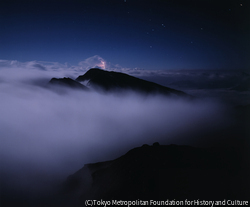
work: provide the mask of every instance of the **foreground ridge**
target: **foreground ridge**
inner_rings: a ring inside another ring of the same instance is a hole
[[[131,150],[124,155],[112,161],[88,164],[74,174],[69,176],[64,184],[64,195],[77,197],[82,204],[86,199],[100,199],[113,200],[111,199],[134,200],[138,199],[147,200],[152,199],[156,200],[179,199],[205,199],[209,200],[222,199],[238,199],[247,200],[249,191],[249,169],[242,159],[240,150],[236,149],[218,148],[198,148],[189,146],[167,145],[160,145],[156,142],[152,146],[146,145]]]

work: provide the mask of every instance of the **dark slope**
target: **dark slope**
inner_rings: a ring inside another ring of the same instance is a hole
[[[49,86],[61,86],[77,89],[88,90],[88,88],[80,83],[69,78],[65,78],[65,77],[63,78],[52,78],[49,82]]]
[[[250,91],[250,78],[247,79],[243,81],[239,84],[236,86],[230,89],[233,90],[242,92],[249,91]]]
[[[139,148],[132,149],[127,153],[119,158],[111,161],[85,165],[82,169],[69,177],[65,183],[65,194],[69,196],[74,196],[74,200],[79,199],[82,205],[85,199],[99,199],[110,200],[114,199],[131,200],[135,200],[139,199],[146,200],[161,200],[174,199],[178,200],[193,199],[221,200],[228,199],[238,199],[247,200],[250,192],[249,173],[246,163],[243,163],[240,151],[235,149],[211,148],[197,148],[186,146],[179,146],[175,145],[161,146],[157,143],[152,146],[145,145]]]
[[[162,86],[158,84],[137,78],[123,73],[110,71],[107,71],[99,69],[93,68],[88,71],[83,75],[80,76],[75,80],[80,82],[87,81],[88,81],[88,85],[92,86],[91,87],[103,89],[105,91],[114,91],[122,89],[128,89],[148,94],[151,93],[158,93],[166,95],[170,95],[187,96],[184,92]]]

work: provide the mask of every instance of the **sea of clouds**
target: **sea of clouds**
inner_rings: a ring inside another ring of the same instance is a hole
[[[208,146],[218,143],[218,138],[214,134],[230,127],[233,122],[230,116],[228,105],[218,100],[206,98],[189,101],[181,98],[176,99],[154,95],[146,97],[134,92],[128,91],[119,96],[112,94],[103,94],[93,91],[88,92],[69,89],[63,89],[65,93],[59,93],[46,87],[50,79],[54,77],[58,78],[67,77],[75,78],[85,73],[89,68],[98,67],[126,73],[150,80],[163,81],[166,86],[167,82],[171,87],[176,85],[187,76],[192,77],[188,85],[186,92],[194,90],[198,84],[191,81],[196,80],[201,81],[201,77],[219,80],[228,73],[223,73],[213,77],[213,72],[197,72],[196,75],[192,72],[181,73],[172,71],[147,71],[122,68],[109,64],[99,56],[94,56],[83,61],[76,66],[71,66],[64,64],[36,61],[24,62],[5,60],[0,60],[0,143],[0,165],[2,190],[7,192],[25,192],[48,191],[48,186],[63,180],[69,175],[81,168],[85,163],[104,161],[117,158],[125,153],[130,149],[145,144],[152,144],[157,141],[163,144],[187,144],[196,146]],[[203,91],[212,89],[204,86]],[[242,78],[248,78],[243,73]],[[178,89],[182,88],[181,83]],[[166,77],[164,82],[162,77]]]

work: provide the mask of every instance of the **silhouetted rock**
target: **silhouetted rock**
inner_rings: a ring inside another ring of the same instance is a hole
[[[160,146],[161,145],[157,142],[156,142],[154,143],[153,144],[154,147]]]
[[[99,199],[110,200],[114,199],[131,200],[135,200],[139,199],[144,200],[162,200],[173,199],[177,200],[194,199],[220,200],[229,199],[241,199],[245,200],[249,199],[250,186],[249,177],[249,169],[247,164],[242,162],[241,152],[235,149],[213,148],[197,148],[188,146],[168,145],[159,145],[159,143],[152,146],[144,145],[141,147],[133,149],[117,159],[111,161],[92,164],[87,164],[81,169],[73,175],[69,176],[64,185],[64,189],[65,195],[71,196],[75,199],[79,199],[79,203],[83,204],[86,199]]]
[[[127,89],[131,90],[148,94],[154,93],[158,93],[166,95],[170,95],[187,96],[184,92],[180,91],[170,88],[162,86],[158,84],[137,78],[123,73],[111,71],[107,71],[100,69],[94,68],[89,70],[83,75],[79,76],[76,80],[76,81],[83,82],[88,82],[88,86],[101,89],[105,91],[115,91],[123,89]]]
[[[52,78],[49,82],[50,87],[52,85],[61,86],[77,89],[88,90],[88,88],[80,83],[76,81],[69,78],[65,78],[66,77],[62,78]]]
[[[248,105],[239,105],[234,108],[237,109],[233,112],[235,112],[235,118],[239,121],[241,121],[241,125],[245,125],[245,129],[249,129],[250,123],[250,104],[246,104]]]

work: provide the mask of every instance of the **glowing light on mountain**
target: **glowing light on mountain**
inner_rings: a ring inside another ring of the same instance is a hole
[[[102,65],[101,66],[102,69],[105,69],[105,61],[101,61]]]

